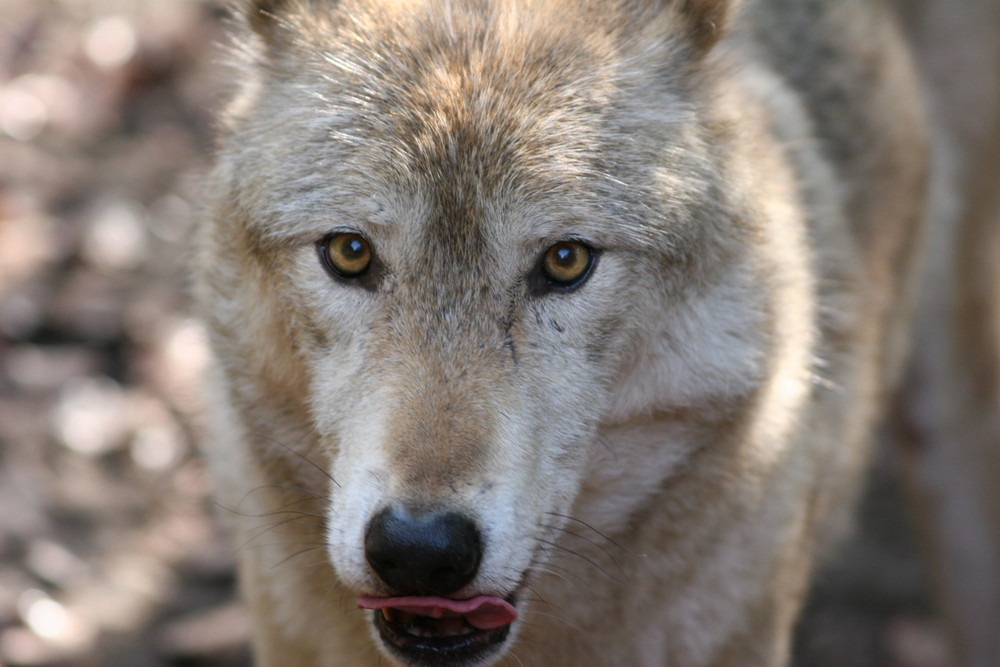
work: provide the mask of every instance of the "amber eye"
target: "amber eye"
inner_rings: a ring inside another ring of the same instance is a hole
[[[370,245],[366,239],[357,233],[338,233],[325,238],[320,247],[321,253],[327,268],[341,277],[352,278],[362,275],[370,266],[372,262],[372,251]]]
[[[548,281],[562,287],[571,287],[586,278],[592,266],[594,254],[586,245],[575,241],[564,241],[554,245],[547,250],[543,258],[542,267],[545,276]]]

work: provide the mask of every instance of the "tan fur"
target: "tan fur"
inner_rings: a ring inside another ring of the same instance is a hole
[[[229,112],[196,261],[197,289],[217,354],[218,429],[207,448],[220,497],[241,543],[240,572],[261,665],[396,665],[353,602],[362,594],[392,594],[365,563],[364,526],[386,502],[450,508],[477,518],[486,546],[477,578],[456,596],[516,594],[521,617],[501,653],[477,664],[767,667],[788,662],[790,635],[818,554],[843,531],[867,458],[872,431],[907,357],[915,264],[929,183],[928,134],[917,76],[895,14],[882,2],[791,0],[260,0],[248,4],[241,89]],[[375,286],[344,284],[323,271],[313,246],[329,232],[347,229],[367,236],[384,268]],[[571,237],[602,251],[590,279],[573,292],[535,294],[529,278],[546,248]]]

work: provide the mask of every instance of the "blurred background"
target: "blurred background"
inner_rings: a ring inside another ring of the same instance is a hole
[[[0,665],[142,666],[147,665],[249,665],[247,616],[233,595],[233,546],[215,529],[207,476],[195,448],[205,424],[198,378],[207,358],[203,331],[192,317],[186,293],[185,250],[198,214],[199,187],[212,147],[213,117],[225,99],[230,74],[223,64],[224,2],[211,0],[0,0]],[[800,635],[798,652],[801,665],[839,667],[947,667],[939,622],[926,597],[922,567],[897,501],[891,460],[881,461],[864,518],[867,537],[849,545],[851,566],[823,574]]]
[[[212,144],[212,118],[227,90],[221,47],[222,3],[202,0],[0,0],[0,665],[246,665],[247,624],[241,607],[233,603],[232,548],[215,530],[205,471],[194,450],[204,419],[197,378],[206,358],[204,336],[187,308],[184,257],[198,208],[198,188]]]

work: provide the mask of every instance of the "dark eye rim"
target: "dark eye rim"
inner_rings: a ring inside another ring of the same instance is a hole
[[[372,243],[366,235],[356,230],[350,229],[342,229],[329,232],[315,243],[316,250],[323,268],[328,274],[339,282],[346,284],[358,284],[368,289],[373,289],[377,287],[381,274],[381,265],[376,254]],[[367,244],[370,255],[370,261],[364,269],[356,273],[346,273],[339,269],[330,258],[328,248],[331,241],[340,236],[357,236]]]
[[[584,285],[593,274],[603,251],[587,241],[576,238],[566,238],[550,244],[542,253],[529,279],[529,285],[531,292],[534,296],[540,296],[550,293],[561,293],[574,291]],[[587,266],[580,276],[569,282],[561,282],[550,277],[545,269],[545,259],[547,255],[553,248],[563,244],[577,244],[585,248],[589,254]]]

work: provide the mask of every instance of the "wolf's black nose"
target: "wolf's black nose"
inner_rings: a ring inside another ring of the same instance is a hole
[[[468,517],[456,512],[431,513],[412,512],[403,507],[392,506],[383,510],[373,518],[368,527],[365,540],[365,554],[371,567],[395,595],[431,595],[446,596],[459,590],[475,577],[482,555],[479,529]]]

